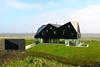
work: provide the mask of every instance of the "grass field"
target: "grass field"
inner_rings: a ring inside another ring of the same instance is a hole
[[[33,39],[25,39],[25,45],[29,45],[33,43],[34,43],[35,40]]]
[[[100,62],[100,42],[98,41],[86,41],[87,44],[89,44],[89,47],[67,47],[64,45],[44,45],[42,44],[34,47],[28,50],[28,52],[32,53],[32,51],[40,52],[45,53],[51,54],[51,55],[63,57],[67,59],[68,61],[66,62],[70,63],[75,64],[80,64],[87,63],[85,64],[89,63]]]
[[[57,62],[57,64],[63,63],[67,65],[67,64],[70,65],[68,64],[72,65],[76,65],[89,64],[93,64],[97,62],[100,62],[100,41],[97,41],[92,40],[88,41],[82,41],[85,43],[89,45],[89,47],[76,47],[72,46],[68,47],[64,45],[60,44],[59,45],[57,44],[51,44],[53,45],[49,44],[39,44],[36,46],[30,49],[25,52],[25,55],[28,55],[24,57],[23,60],[21,59],[20,58],[21,57],[24,55],[17,56],[19,57],[20,60],[21,61],[16,60],[18,61],[15,60],[9,63],[3,64],[6,65],[9,67],[11,66],[8,65],[13,65],[12,67],[16,67],[14,65],[16,65],[17,62],[18,64],[23,63],[20,65],[24,65],[27,64],[27,60],[25,60],[29,57],[33,58],[35,57],[39,57],[55,60],[54,62],[54,64],[56,60]],[[27,41],[27,44],[31,43],[32,40],[28,40],[30,41]],[[31,67],[31,63],[29,64],[30,66]],[[48,59],[47,61],[49,61]],[[64,67],[63,65],[62,67]]]
[[[49,60],[44,58],[38,57],[31,57],[29,56],[23,60],[18,61],[14,61],[7,64],[3,64],[2,67],[66,67],[66,65],[58,62],[54,60]]]

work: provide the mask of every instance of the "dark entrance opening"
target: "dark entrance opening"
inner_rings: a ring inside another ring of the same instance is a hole
[[[15,40],[17,39],[6,39],[5,42],[5,49],[13,49],[18,50],[19,48],[18,43],[19,42]]]

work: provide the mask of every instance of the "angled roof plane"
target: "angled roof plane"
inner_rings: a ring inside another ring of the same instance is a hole
[[[81,37],[80,34],[81,36],[80,31],[80,30],[78,22],[74,21],[70,21],[72,22],[69,22],[63,25],[53,24],[42,25],[38,30],[36,33],[35,38],[51,38],[49,39],[54,38],[68,39],[77,39]]]

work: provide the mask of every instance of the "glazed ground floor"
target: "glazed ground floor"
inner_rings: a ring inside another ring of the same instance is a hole
[[[68,46],[76,46],[80,45],[80,39],[45,39],[39,38],[35,40],[38,41],[40,43],[56,43],[56,44],[58,43],[61,44],[59,43],[64,44]]]

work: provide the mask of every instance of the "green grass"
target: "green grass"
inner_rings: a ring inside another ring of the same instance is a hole
[[[52,60],[54,60],[60,63],[64,63],[80,65],[85,64],[93,64],[97,62],[100,62],[100,41],[96,41],[90,40],[92,41],[85,41],[83,42],[89,45],[89,47],[78,47],[70,46],[66,46],[62,44],[57,45],[59,44],[39,44],[36,46],[29,49],[25,52],[27,54],[24,54],[28,56],[23,59],[25,60],[21,60],[17,61],[16,60],[12,62],[8,63],[8,65],[6,64],[3,65],[7,65],[9,67],[9,65],[13,65],[12,67],[17,67],[14,65],[19,65],[18,64],[20,65],[27,64],[30,60],[31,59],[34,57],[39,57],[46,58]],[[32,67],[34,66],[34,64],[30,63],[28,64],[31,66],[28,67],[31,67],[32,64],[33,65]],[[48,59],[47,62],[49,61]],[[22,54],[21,56],[23,56]],[[27,59],[28,57],[28,61]],[[51,60],[50,62],[52,62]]]
[[[25,39],[25,45],[28,45],[34,43],[35,39]]]
[[[54,60],[50,60],[43,58],[39,57],[35,57],[29,56],[23,60],[10,62],[8,63],[3,64],[2,67],[53,67],[51,66],[58,67],[66,67],[66,65],[58,62]]]
[[[58,56],[66,58],[68,61],[67,62],[74,64],[90,63],[99,62],[100,62],[100,42],[98,41],[86,41],[87,44],[89,44],[89,47],[74,47],[70,46],[72,47],[67,47],[64,45],[44,45],[42,44],[34,47],[28,50],[28,52],[32,53],[33,51],[38,52],[40,52],[50,54],[56,56]]]

